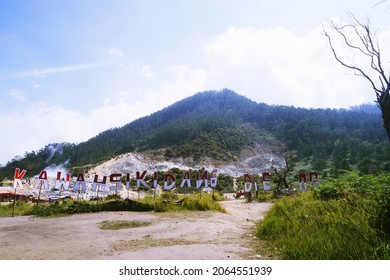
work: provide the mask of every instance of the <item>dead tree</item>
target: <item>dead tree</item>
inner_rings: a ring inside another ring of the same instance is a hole
[[[390,99],[389,95],[390,89],[390,77],[383,67],[381,53],[378,40],[376,37],[376,33],[371,30],[369,21],[365,25],[351,14],[349,14],[352,20],[352,24],[330,22],[329,26],[323,28],[324,34],[327,38],[334,57],[342,66],[352,70],[356,74],[365,78],[371,85],[376,95],[376,102],[382,113],[383,124],[386,131],[390,143]],[[341,44],[349,50],[350,55],[346,57],[341,55],[341,50],[336,48],[336,39],[341,39]],[[367,65],[366,69],[363,65],[358,65],[354,58],[358,56],[365,58]]]
[[[287,179],[289,175],[293,170],[295,166],[294,162],[293,161],[293,155],[291,154],[292,155],[287,155],[285,158],[285,165],[283,168],[279,169],[273,166],[271,166],[272,171],[271,174],[277,185],[276,189],[276,193],[280,193],[283,189],[290,189],[290,185],[287,180]]]

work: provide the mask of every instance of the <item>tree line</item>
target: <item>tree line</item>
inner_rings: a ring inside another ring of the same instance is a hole
[[[145,152],[163,149],[166,159],[190,157],[200,163],[204,157],[222,161],[236,161],[244,148],[253,147],[256,143],[267,142],[280,147],[286,153],[295,152],[298,161],[307,167],[315,169],[330,176],[338,176],[340,170],[352,170],[366,174],[390,170],[390,147],[387,142],[387,136],[382,123],[380,111],[373,104],[347,109],[308,109],[289,106],[272,106],[262,103],[257,103],[228,89],[204,92],[182,100],[160,111],[134,121],[124,126],[107,130],[88,140],[79,144],[64,143],[50,144],[37,151],[28,152],[9,161],[5,166],[0,168],[0,177],[12,178],[16,166],[37,174],[44,168],[51,165],[67,164],[68,169],[86,171],[91,164],[95,164],[127,152]]]

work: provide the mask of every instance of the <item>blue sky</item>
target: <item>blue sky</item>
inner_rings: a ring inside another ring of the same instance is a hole
[[[229,88],[258,102],[305,107],[338,108],[372,102],[375,97],[368,83],[336,64],[322,32],[322,25],[331,19],[349,20],[346,14],[349,10],[364,21],[369,15],[378,28],[383,42],[390,42],[389,3],[384,3],[372,8],[378,1],[333,0],[321,1],[297,0],[256,1],[252,0],[169,0],[165,1],[139,0],[64,0],[0,0],[0,122],[2,129],[0,164],[4,164],[12,158],[54,142],[82,142],[109,128],[121,126],[135,119],[152,113],[199,91]]]

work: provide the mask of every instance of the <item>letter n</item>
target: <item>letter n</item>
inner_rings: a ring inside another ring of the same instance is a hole
[[[208,186],[208,172],[206,171],[205,170],[203,174],[201,178],[199,172],[196,173],[196,187],[199,188],[200,188],[204,180],[205,184],[205,188],[209,187]]]

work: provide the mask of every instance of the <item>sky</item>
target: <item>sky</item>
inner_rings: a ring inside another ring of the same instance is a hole
[[[255,101],[275,105],[290,105],[309,108],[344,108],[365,103],[373,103],[375,95],[367,81],[344,68],[335,61],[323,32],[329,21],[349,22],[348,11],[364,22],[370,19],[382,46],[390,45],[390,1],[383,1],[329,0],[323,1],[301,0],[163,0],[28,0],[0,0],[0,123],[1,127],[0,164],[4,164],[16,156],[22,156],[27,152],[36,151],[51,143],[67,142],[78,143],[86,140],[109,128],[120,127],[136,119],[150,114],[198,92],[228,88]],[[381,48],[384,58],[390,51]]]

